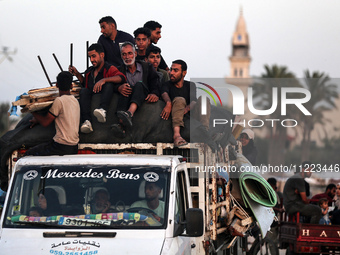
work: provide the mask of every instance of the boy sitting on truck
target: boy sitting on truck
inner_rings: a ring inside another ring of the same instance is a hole
[[[60,155],[77,154],[78,150],[79,134],[80,110],[78,101],[70,92],[73,78],[70,72],[64,71],[57,75],[57,83],[56,85],[59,90],[59,96],[54,101],[51,107],[46,115],[41,115],[32,111],[33,119],[29,121],[32,123],[31,127],[38,123],[47,128],[54,120],[55,122],[56,133],[52,141],[38,145],[28,150],[25,155],[41,156],[54,155]]]
[[[327,198],[321,198],[319,201],[319,205],[321,209],[322,213],[322,217],[319,222],[319,224],[326,225],[330,225],[331,223],[329,216],[329,211],[328,202]]]

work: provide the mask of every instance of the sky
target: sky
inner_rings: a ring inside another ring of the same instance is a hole
[[[264,64],[276,64],[285,66],[298,77],[303,77],[303,70],[320,71],[325,72],[332,78],[339,78],[340,60],[340,14],[340,1],[336,0],[284,0],[237,0],[231,1],[225,0],[197,1],[181,0],[162,1],[150,0],[139,1],[73,0],[0,0],[0,53],[6,46],[10,52],[17,50],[15,54],[11,55],[12,61],[6,59],[1,62],[2,55],[0,54],[0,102],[13,102],[17,96],[33,88],[41,88],[49,86],[37,57],[40,56],[52,81],[60,71],[52,55],[54,52],[65,71],[70,63],[70,43],[73,43],[73,64],[82,72],[86,67],[86,42],[95,43],[100,35],[99,19],[104,16],[111,16],[115,18],[118,29],[132,34],[135,29],[142,26],[147,20],[155,20],[162,24],[162,37],[157,45],[162,49],[162,54],[169,66],[174,59],[184,59],[188,65],[187,79],[194,78],[223,78],[229,75],[231,48],[231,39],[242,7],[250,40],[250,53],[252,60],[249,71],[252,76],[260,76],[264,71]]]

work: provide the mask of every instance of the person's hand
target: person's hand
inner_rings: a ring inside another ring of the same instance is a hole
[[[159,222],[161,221],[161,217],[160,217],[156,214],[152,213],[153,217]]]
[[[184,110],[184,114],[188,113],[190,110],[190,105],[187,105]]]
[[[146,98],[145,100],[149,103],[153,103],[158,101],[159,99],[159,97],[157,95],[153,94],[149,94]]]
[[[93,91],[95,93],[96,93],[100,92],[102,89],[102,87],[105,83],[104,79],[99,80],[94,86]]]
[[[68,71],[69,69],[69,71],[72,75],[77,76],[79,73],[77,69],[73,66],[70,65]]]
[[[166,104],[161,113],[161,115],[162,119],[167,120],[169,118],[171,111],[172,107],[171,102],[170,102],[166,103]]]
[[[123,96],[127,97],[132,93],[132,89],[128,83],[126,83],[122,84],[122,85],[118,87],[118,92],[122,94]]]
[[[111,205],[112,204],[108,201],[105,205],[105,207],[102,212],[102,213],[106,213],[109,209]]]
[[[33,127],[38,124],[38,122],[34,116],[31,120],[28,121],[31,123],[30,128],[34,128]]]

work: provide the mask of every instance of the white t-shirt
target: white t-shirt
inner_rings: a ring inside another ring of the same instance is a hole
[[[146,200],[140,200],[142,201],[137,201],[132,204],[130,208],[139,207],[146,208],[151,210],[155,212],[159,217],[164,218],[164,210],[165,206],[164,201],[159,200],[159,205],[156,209],[152,209],[148,207],[147,202]]]
[[[78,100],[72,95],[63,95],[56,98],[53,103],[49,111],[55,118],[55,123],[56,133],[53,139],[55,142],[66,145],[77,145],[79,141],[79,134],[80,112],[80,108]]]

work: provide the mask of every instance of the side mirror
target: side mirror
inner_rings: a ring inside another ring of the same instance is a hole
[[[201,209],[197,208],[188,208],[186,212],[186,232],[187,236],[194,237],[198,237],[203,235],[204,222],[203,217],[203,212]]]

